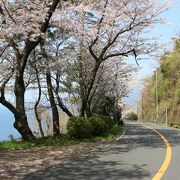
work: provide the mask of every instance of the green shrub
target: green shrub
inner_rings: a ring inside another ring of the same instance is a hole
[[[88,119],[91,124],[91,132],[93,136],[96,136],[104,134],[106,131],[107,133],[108,128],[106,123],[103,118],[96,116],[89,118]]]
[[[71,117],[68,122],[67,125],[67,130],[68,134],[70,137],[79,138],[87,138],[91,136],[91,124],[88,120],[87,118],[81,117]]]
[[[123,126],[124,125],[124,121],[122,119],[118,121],[118,125]]]
[[[79,138],[88,138],[91,136],[97,136],[102,135],[107,132],[107,131],[113,127],[113,121],[110,117],[106,116],[94,116],[90,118],[80,117],[71,117],[68,122],[67,126],[67,130],[68,134],[70,137]]]
[[[113,127],[114,123],[113,119],[109,116],[97,116],[103,119],[106,124],[107,128],[107,129],[111,129]]]

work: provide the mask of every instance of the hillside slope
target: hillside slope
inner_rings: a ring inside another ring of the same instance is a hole
[[[141,103],[141,119],[144,121],[154,121],[165,122],[166,117],[168,121],[168,124],[175,124],[180,125],[180,40],[176,40],[175,42],[175,46],[173,50],[169,52],[166,52],[161,59],[161,64],[160,66],[151,78],[147,80],[145,88],[143,89]]]

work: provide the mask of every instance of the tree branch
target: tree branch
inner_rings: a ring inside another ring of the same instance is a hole
[[[2,1],[2,2],[7,13],[11,20],[16,24],[16,22],[12,16],[9,12],[3,0]]]
[[[99,25],[97,31],[97,36],[96,37],[89,47],[89,51],[95,60],[98,61],[98,59],[94,52],[93,53],[93,49],[92,49],[94,45],[95,45],[99,38],[100,28],[101,30],[101,25],[103,21],[105,15],[104,14],[106,8],[108,4],[108,0],[106,0],[104,7],[103,15],[102,16],[99,22]]]
[[[9,102],[5,99],[5,94],[4,96],[5,92],[5,87],[6,85],[9,81],[13,75],[14,71],[14,69],[12,69],[12,71],[9,75],[9,77],[8,75],[6,79],[5,77],[5,80],[0,89],[1,94],[0,99],[0,103],[10,110],[14,115],[17,113],[16,108]]]
[[[23,58],[22,69],[24,70],[26,65],[27,59],[29,55],[36,46],[40,43],[41,39],[41,37],[40,37],[36,40],[38,41],[33,42],[35,41],[27,40],[26,43],[26,47],[24,48],[25,54]],[[42,25],[40,29],[42,33],[45,33],[49,27],[49,22],[53,14],[57,7],[60,2],[60,0],[54,0],[53,3],[49,9],[47,13],[48,15],[45,20],[45,21]]]

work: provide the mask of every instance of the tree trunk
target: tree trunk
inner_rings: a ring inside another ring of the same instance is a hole
[[[44,134],[42,126],[41,121],[38,121],[38,124],[40,131],[41,136],[44,137]]]
[[[27,141],[34,140],[36,139],[28,125],[28,123],[25,109],[24,105],[25,87],[23,77],[23,73],[22,75],[19,71],[16,73],[15,84],[15,88],[14,90],[16,98],[16,113],[14,114],[15,118],[15,121],[14,126],[22,136],[22,139]]]
[[[18,112],[15,116],[14,128],[18,129],[17,130],[21,135],[23,140],[28,141],[36,140],[36,138],[33,134],[31,130],[28,125],[27,118],[27,116],[23,113],[25,112]]]
[[[62,135],[60,133],[59,118],[59,114],[58,109],[56,104],[55,99],[53,92],[53,89],[51,77],[51,71],[49,66],[49,62],[48,53],[47,55],[46,50],[44,46],[45,45],[45,41],[42,40],[40,46],[43,57],[44,57],[44,61],[46,66],[46,80],[48,93],[51,109],[52,113],[53,127],[53,134],[54,136],[58,136]]]
[[[91,102],[89,101],[88,100],[85,111],[87,118],[90,118],[92,116],[91,111]]]
[[[16,107],[13,106],[10,102],[6,101],[4,94],[4,90],[5,86],[1,90],[0,103],[4,105],[6,107],[13,113],[15,117],[15,121],[14,126],[22,136],[23,139],[28,141],[36,139],[28,125],[27,117],[26,114],[24,101],[25,93],[25,88],[24,81],[23,77],[27,62],[29,56],[33,49],[40,43],[41,39],[42,38],[37,38],[39,39],[35,42],[28,40],[25,43],[25,47],[22,54],[19,52],[18,45],[13,41],[11,41],[11,44],[15,52],[16,56],[16,60],[15,64],[16,66],[15,71],[16,69],[15,83],[14,90],[16,103]],[[49,27],[49,22],[60,1],[61,0],[54,0],[47,13],[46,19],[43,23],[42,21],[42,25],[40,29],[42,33],[45,33]]]
[[[86,103],[84,99],[82,99],[81,110],[80,116],[83,117],[85,117],[85,115]]]
[[[51,75],[50,70],[47,66],[46,75],[46,79],[47,83],[48,93],[49,98],[52,112],[53,124],[53,135],[56,136],[60,136],[59,120],[59,114],[56,104],[53,92],[53,89],[51,79]]]
[[[61,109],[62,111],[66,113],[69,117],[72,117],[73,115],[66,106],[65,106],[60,97],[59,94],[60,84],[59,86],[60,80],[60,74],[58,70],[57,69],[56,76],[56,80],[55,78],[56,84],[56,86],[54,91],[55,91],[56,98],[58,103],[58,105]]]
[[[81,108],[81,116],[83,117],[85,116],[85,112],[88,105],[87,102],[88,104],[88,100],[92,90],[96,77],[97,73],[101,63],[101,61],[98,62],[96,61],[94,68],[92,71],[92,78],[90,80],[89,85],[87,91],[87,93],[84,93],[84,97],[81,97],[82,101]]]
[[[36,75],[37,82],[38,86],[38,98],[35,104],[34,108],[36,119],[38,123],[39,128],[41,136],[42,137],[44,137],[44,134],[41,122],[42,122],[42,120],[38,112],[38,108],[41,98],[42,91],[41,90],[41,85],[39,75],[38,69],[36,65],[36,53],[34,49],[34,67]]]
[[[74,116],[73,115],[69,110],[63,103],[60,97],[59,96],[58,94],[57,97],[56,96],[58,103],[58,105],[62,110],[64,112],[70,117]]]
[[[38,123],[39,128],[41,136],[44,137],[44,134],[41,122],[42,122],[42,120],[38,112],[38,104],[37,101],[34,108],[36,119]]]
[[[92,115],[89,108],[86,108],[85,113],[86,113],[86,117],[89,118],[92,116]]]

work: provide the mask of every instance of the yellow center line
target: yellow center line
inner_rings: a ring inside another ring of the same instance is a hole
[[[144,126],[150,129],[159,135],[163,141],[166,147],[166,156],[164,161],[162,165],[158,171],[152,179],[153,180],[160,180],[166,171],[169,165],[171,160],[172,152],[170,144],[165,136],[160,133],[152,128],[147,126]]]

